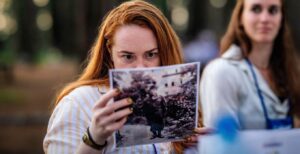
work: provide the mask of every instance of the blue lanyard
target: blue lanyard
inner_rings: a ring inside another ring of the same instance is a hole
[[[157,150],[155,144],[152,144],[154,149],[154,153],[157,154]]]
[[[249,66],[255,82],[255,84],[260,101],[262,106],[265,118],[266,119],[267,129],[273,129],[290,128],[288,129],[293,128],[293,118],[289,116],[283,119],[273,119],[273,120],[268,117],[267,110],[265,103],[264,98],[262,94],[261,89],[259,87],[257,78],[253,68],[252,64],[249,59],[246,58],[247,63]],[[290,99],[288,100],[289,106],[291,106]]]
[[[246,61],[250,68],[255,84],[259,98],[263,109],[264,115],[267,123],[268,125],[270,120],[267,113],[267,111],[265,103],[264,98],[260,89],[256,75],[253,68],[252,64],[248,58],[246,58]]]

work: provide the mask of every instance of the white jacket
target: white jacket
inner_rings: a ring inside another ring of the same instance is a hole
[[[204,125],[208,127],[214,127],[217,119],[224,114],[229,114],[234,117],[237,122],[240,129],[266,129],[266,123],[262,107],[250,68],[245,59],[242,58],[242,53],[239,47],[233,44],[222,56],[222,57],[215,60],[208,64],[203,73],[200,85],[200,97],[202,108]],[[288,98],[282,104],[277,96],[276,96],[255,66],[252,66],[257,77],[258,83],[263,95],[269,118],[271,119],[286,118],[289,108]],[[232,60],[234,59],[241,59],[239,60]]]

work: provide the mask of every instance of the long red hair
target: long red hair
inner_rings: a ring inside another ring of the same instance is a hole
[[[87,66],[77,80],[69,84],[60,91],[57,96],[55,103],[56,106],[63,97],[70,93],[73,90],[78,87],[85,85],[108,86],[108,71],[114,67],[111,59],[110,50],[113,44],[113,38],[115,33],[118,28],[124,25],[133,24],[148,28],[152,30],[155,35],[157,40],[160,59],[162,65],[170,65],[183,63],[182,48],[178,37],[164,16],[161,11],[151,4],[143,1],[129,1],[131,2],[126,2],[117,7],[107,14],[99,28],[99,32],[97,37],[87,59]],[[180,143],[174,143],[172,144],[177,154],[183,152],[183,145]]]
[[[69,84],[58,93],[55,103],[56,106],[61,99],[77,87],[85,85],[103,85],[108,86],[108,71],[113,68],[113,62],[109,51],[114,42],[113,43],[113,38],[116,30],[120,27],[124,25],[133,24],[141,26],[146,27],[152,30],[155,35],[157,39],[159,53],[161,65],[170,65],[183,63],[182,50],[180,42],[178,37],[164,16],[161,11],[154,6],[146,2],[142,1],[129,1],[131,2],[126,2],[117,7],[107,14],[99,28],[99,32],[97,37],[87,59],[87,66],[77,80]]]

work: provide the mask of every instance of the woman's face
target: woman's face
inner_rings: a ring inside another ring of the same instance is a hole
[[[253,43],[273,43],[276,37],[281,26],[282,14],[281,7],[281,1],[279,0],[244,0],[244,9],[242,13],[241,19],[241,23],[244,28],[245,32],[252,42]]]
[[[157,42],[157,40],[153,32],[148,28],[143,27],[136,25],[126,25],[120,27],[115,33],[113,44],[111,50],[112,54],[112,58],[115,68],[135,68],[152,67],[160,65],[160,60]]]

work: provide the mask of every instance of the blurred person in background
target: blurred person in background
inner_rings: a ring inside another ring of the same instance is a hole
[[[55,108],[50,118],[46,135],[44,141],[43,146],[46,153],[129,153],[174,153],[172,152],[182,153],[183,148],[197,144],[196,135],[206,131],[200,128],[195,130],[195,136],[191,136],[185,143],[164,143],[141,145],[114,149],[114,140],[113,133],[122,127],[126,121],[128,115],[132,113],[130,106],[133,102],[130,98],[120,100],[114,103],[111,99],[119,94],[118,89],[109,89],[108,70],[115,68],[136,68],[160,66],[179,64],[183,62],[182,57],[181,45],[177,36],[164,16],[159,9],[149,3],[141,1],[129,1],[122,4],[111,11],[106,17],[100,27],[98,36],[91,50],[86,68],[80,76],[78,80],[67,85],[58,95],[56,99]]]
[[[184,47],[184,61],[187,62],[201,62],[202,67],[203,66],[207,64],[208,62],[217,57],[219,49],[217,43],[216,37],[213,31],[209,30],[204,30],[200,32],[194,40],[190,42],[185,46]]]
[[[200,72],[200,76],[202,74],[203,70],[208,63],[219,55],[218,54],[219,49],[217,43],[216,37],[214,32],[210,30],[204,30],[200,32],[194,40],[190,42],[185,46],[184,47],[184,61],[187,62],[201,62]]]
[[[208,64],[204,71],[200,85],[200,95],[202,107],[204,127],[213,127],[218,118],[223,114],[227,114],[233,117],[238,124],[238,128],[242,130],[249,129],[278,129],[282,128],[287,129],[299,127],[300,103],[299,56],[294,47],[286,20],[285,5],[284,0],[238,0],[234,9],[227,31],[221,41],[221,57]]]

